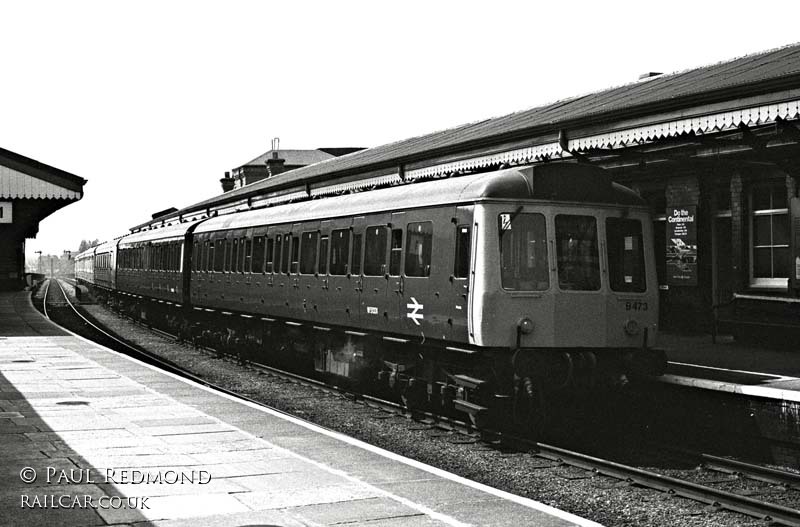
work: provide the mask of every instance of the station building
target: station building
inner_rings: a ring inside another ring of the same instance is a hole
[[[800,43],[703,67],[667,74],[648,73],[628,84],[499,117],[369,149],[297,169],[238,188],[173,213],[172,220],[213,215],[342,193],[531,163],[578,162],[607,168],[613,179],[635,189],[653,208],[662,328],[713,331],[722,323],[732,330],[800,331],[800,103]],[[161,225],[171,218],[159,218]]]
[[[25,240],[37,236],[40,221],[61,208],[83,198],[83,187],[87,180],[7,150],[0,148],[0,290],[12,290],[21,289],[25,284]]]
[[[233,169],[231,174],[227,173],[221,181],[224,192],[263,180],[286,172],[362,150],[362,147],[348,147],[305,149],[280,149],[277,137],[273,142],[273,148],[258,156],[245,164]]]

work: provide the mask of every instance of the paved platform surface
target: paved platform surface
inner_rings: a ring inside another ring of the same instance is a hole
[[[116,526],[300,526],[337,525],[382,527],[447,525],[554,526],[596,524],[526,499],[496,491],[281,414],[223,396],[71,335],[41,335],[56,331],[48,322],[36,321],[26,307],[27,294],[0,294],[0,495],[0,525]]]
[[[667,374],[659,380],[665,382],[747,395],[800,402],[800,345],[797,351],[787,350],[778,350],[765,346],[747,345],[736,342],[731,336],[719,335],[715,340],[709,335],[690,335],[660,332],[658,347],[665,349],[669,362]]]

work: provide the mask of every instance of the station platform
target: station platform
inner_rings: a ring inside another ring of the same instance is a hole
[[[709,335],[690,335],[660,332],[658,347],[665,350],[669,361],[666,375],[659,378],[658,382],[681,385],[791,402],[800,402],[800,350],[778,350],[763,346],[740,344],[729,335],[718,335],[715,340]]]
[[[0,521],[3,525],[114,526],[308,526],[340,524],[375,527],[448,525],[556,526],[597,524],[542,504],[484,486],[269,409],[241,401],[164,372],[56,328],[33,309],[27,293],[0,293]]]

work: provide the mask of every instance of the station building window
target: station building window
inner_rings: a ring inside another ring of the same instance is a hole
[[[787,288],[790,266],[789,232],[790,228],[787,200],[787,190],[784,180],[755,185],[750,190],[749,197],[750,265],[750,285],[754,287],[775,288]]]

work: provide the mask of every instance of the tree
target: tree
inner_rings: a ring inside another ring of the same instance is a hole
[[[78,248],[77,253],[80,253],[86,250],[96,246],[99,245],[99,239],[96,239],[92,241],[88,240],[81,240],[81,241]]]

